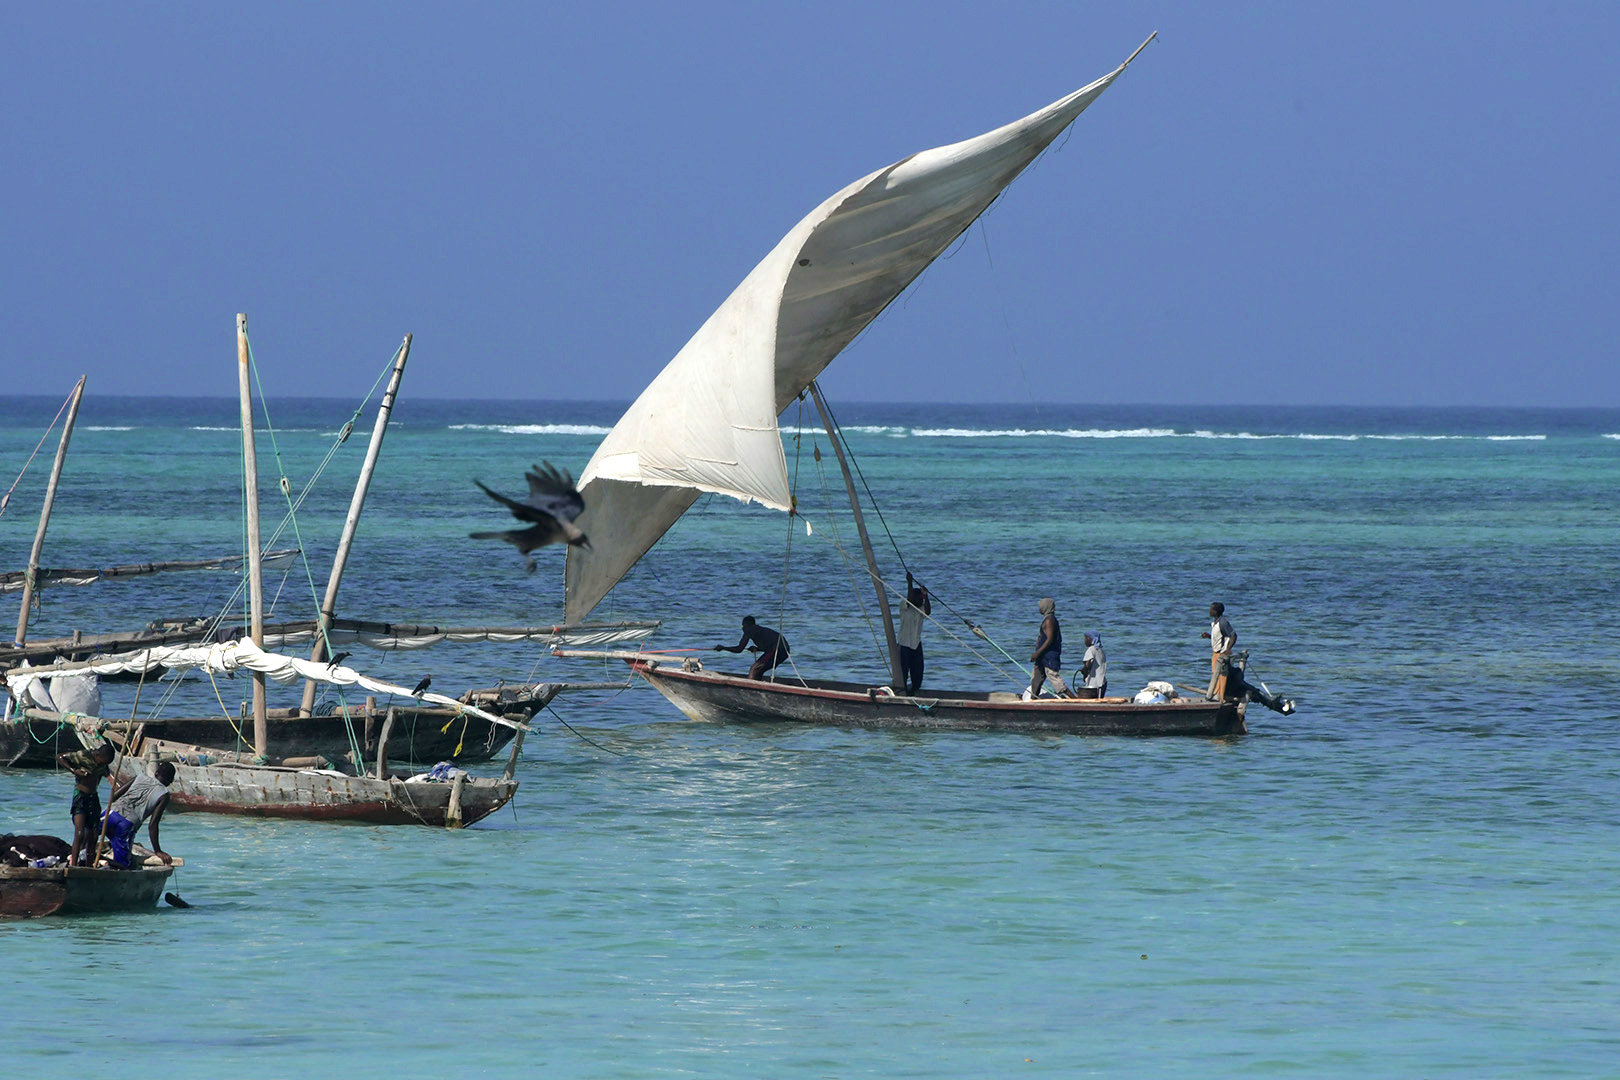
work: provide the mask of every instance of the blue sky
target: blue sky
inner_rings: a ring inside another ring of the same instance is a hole
[[[405,391],[422,396],[631,399],[785,231],[835,189],[911,152],[974,135],[1031,111],[1110,70],[1155,29],[1161,37],[970,233],[828,371],[823,383],[842,400],[1535,405],[1620,405],[1617,194],[1620,190],[1620,5],[1487,3],[590,5],[313,4],[7,5],[0,13],[0,296],[0,362],[8,392],[60,393],[83,371],[91,393],[233,394],[235,312],[246,311],[270,393],[352,397],[364,391],[406,330],[417,335]]]

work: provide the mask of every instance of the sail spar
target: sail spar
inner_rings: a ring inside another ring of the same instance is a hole
[[[1004,188],[1104,91],[1141,51],[1140,47],[1116,70],[1029,116],[975,138],[912,155],[847,186],[802,219],[752,271],[644,391],[601,443],[580,478],[586,508],[577,523],[593,540],[590,550],[569,547],[565,574],[566,618],[571,622],[585,617],[702,493],[717,493],[787,511],[792,499],[777,417],[842,350],[991,204]]]

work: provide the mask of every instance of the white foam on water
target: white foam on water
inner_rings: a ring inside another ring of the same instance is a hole
[[[491,431],[500,433],[518,435],[605,435],[612,429],[597,425],[569,424],[523,424],[513,425],[491,424],[456,424],[449,426],[451,430]]]
[[[930,428],[917,428],[910,432],[915,437],[929,438],[1030,437],[1092,438],[1140,438],[1173,437],[1180,434],[1171,429],[1136,428],[1132,429],[1006,429]]]
[[[1266,434],[1247,432],[1218,432],[1206,429],[1187,431],[1156,428],[1112,429],[1008,429],[918,428],[911,431],[911,436],[926,438],[1056,438],[1089,439],[1164,438],[1225,440],[1284,440],[1353,442],[1362,440],[1405,441],[1545,441],[1547,435],[1487,435],[1320,433]],[[1620,434],[1605,437],[1620,438]]]
[[[88,431],[98,431],[121,432],[134,430],[134,427],[130,426],[102,425],[90,425],[84,429]]]
[[[1602,435],[1603,438],[1620,440],[1620,433],[1606,433]]]

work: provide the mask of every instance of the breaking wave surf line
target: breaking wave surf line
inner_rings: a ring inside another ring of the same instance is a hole
[[[1084,439],[1172,438],[1229,440],[1250,440],[1357,441],[1363,440],[1396,441],[1545,441],[1545,434],[1513,435],[1394,434],[1345,434],[1220,432],[1202,429],[1190,431],[1155,428],[1109,429],[1009,429],[920,428],[910,431],[915,438],[1027,438],[1038,437]]]
[[[611,429],[606,426],[581,424],[455,424],[449,426],[451,430],[489,431],[507,434],[522,435],[545,435],[549,434],[572,435],[606,435]]]

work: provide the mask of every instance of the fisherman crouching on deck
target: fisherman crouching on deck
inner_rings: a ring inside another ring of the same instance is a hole
[[[175,769],[171,762],[162,762],[157,765],[154,776],[139,775],[113,792],[106,820],[107,835],[112,849],[112,862],[122,868],[129,868],[132,840],[142,821],[149,820],[149,835],[152,851],[166,864],[172,863],[172,857],[162,850],[159,835],[159,823],[170,801],[169,785],[174,781]]]
[[[1061,628],[1055,613],[1055,602],[1053,598],[1047,597],[1039,600],[1037,607],[1043,618],[1037,637],[1037,643],[1031,659],[1034,666],[1030,688],[1023,696],[1023,700],[1033,700],[1039,697],[1044,683],[1049,680],[1056,695],[1064,697],[1072,696],[1061,674],[1061,659],[1062,637]]]
[[[58,765],[74,772],[75,784],[71,807],[74,835],[68,866],[93,865],[102,811],[99,793],[100,780],[109,774],[114,752],[112,745],[105,742],[93,748],[65,753],[57,756]]]
[[[714,650],[741,654],[745,647],[751,648],[759,654],[749,670],[749,678],[759,680],[779,664],[789,658],[789,644],[778,631],[757,623],[753,615],[748,615],[742,621],[742,637],[736,646],[715,645]]]

